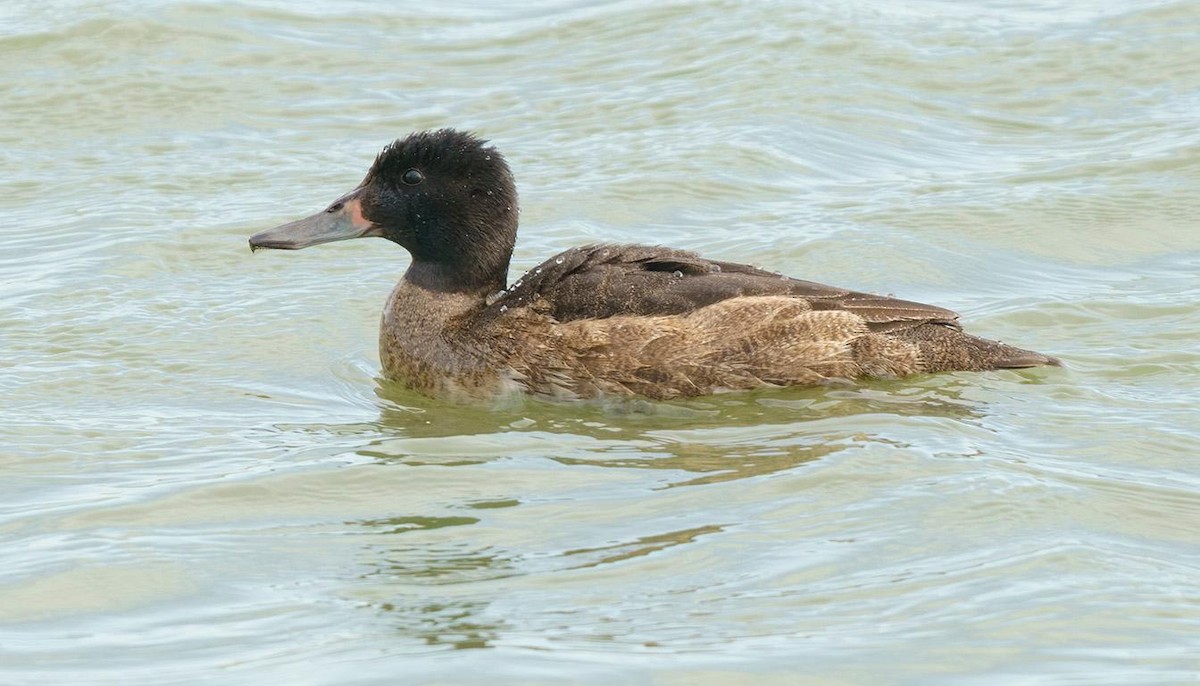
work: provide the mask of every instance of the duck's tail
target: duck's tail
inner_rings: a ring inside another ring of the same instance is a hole
[[[979,371],[995,369],[1013,369],[1043,366],[1062,366],[1061,361],[1056,358],[965,333],[949,326],[931,323],[901,331],[892,332],[892,336],[916,344],[920,350],[924,372],[963,371]]]

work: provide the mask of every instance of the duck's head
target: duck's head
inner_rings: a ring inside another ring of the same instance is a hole
[[[416,133],[387,145],[380,153],[361,183],[317,214],[255,234],[250,239],[250,248],[298,249],[322,243],[371,236],[386,238],[406,248],[413,258],[406,278],[434,290],[461,292],[503,288],[516,235],[518,211],[515,185],[511,172],[500,153],[469,133],[445,129]]]

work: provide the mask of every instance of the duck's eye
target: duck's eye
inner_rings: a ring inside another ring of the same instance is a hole
[[[403,174],[402,179],[403,183],[410,185],[416,185],[421,183],[425,178],[422,172],[416,169],[409,169]]]

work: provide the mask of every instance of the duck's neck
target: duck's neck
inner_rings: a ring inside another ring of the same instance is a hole
[[[505,288],[509,260],[505,259],[500,263],[489,265],[465,265],[461,263],[437,262],[414,260],[404,275],[402,281],[412,286],[436,293],[450,293],[466,295],[481,294],[481,298]]]
[[[404,381],[414,388],[430,390],[448,383],[460,385],[469,379],[482,380],[497,363],[496,357],[500,352],[480,342],[473,332],[473,321],[487,307],[487,296],[500,289],[503,285],[488,285],[473,289],[462,289],[459,276],[425,263],[415,261],[393,290],[384,309],[380,331],[380,357],[386,377]]]

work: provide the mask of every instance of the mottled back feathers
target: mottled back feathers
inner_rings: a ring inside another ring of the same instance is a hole
[[[664,399],[767,386],[814,385],[863,377],[888,378],[924,372],[1022,367],[1055,363],[1051,358],[965,334],[959,329],[954,312],[942,308],[792,279],[744,265],[707,260],[691,252],[640,245],[593,245],[569,250],[532,269],[470,319],[473,334],[484,339],[515,334],[515,344],[504,359],[524,389],[535,393],[573,398],[622,393]]]
[[[902,322],[938,323],[957,328],[957,314],[944,308],[887,297],[836,288],[809,281],[795,279],[742,264],[709,260],[691,252],[668,248],[637,245],[590,245],[567,250],[526,273],[491,306],[492,310],[524,305],[534,299],[544,300],[551,309],[549,313],[561,322],[619,315],[669,315],[686,313],[728,299],[746,296],[785,295],[805,300],[813,310],[845,310],[861,316],[868,324],[882,328]]]

